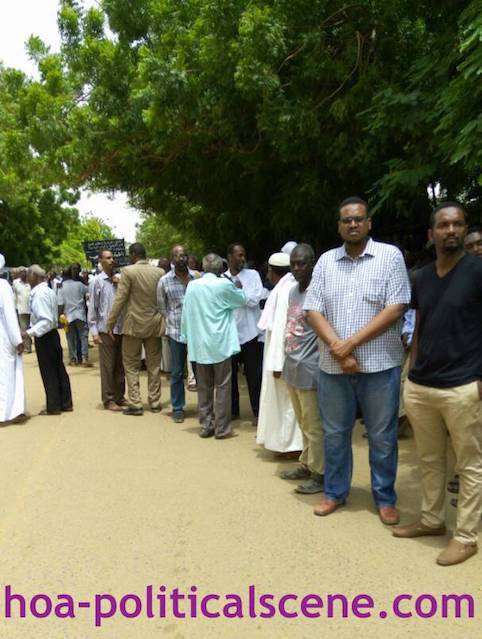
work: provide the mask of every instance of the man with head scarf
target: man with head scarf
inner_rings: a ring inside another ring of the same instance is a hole
[[[23,368],[21,355],[23,351],[23,342],[19,328],[15,310],[14,297],[11,287],[6,280],[0,278],[0,425],[5,425],[9,422],[21,423],[27,419],[24,412],[25,406]],[[0,270],[5,266],[4,256],[0,254]]]

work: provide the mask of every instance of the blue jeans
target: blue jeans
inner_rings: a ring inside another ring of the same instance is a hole
[[[68,324],[67,340],[69,353],[69,360],[75,362],[88,361],[88,335],[87,322],[77,319]]]
[[[325,459],[325,469],[324,484],[326,498],[341,503],[345,502],[350,490],[353,462],[351,442],[352,432],[356,417],[357,402],[361,409],[368,435],[372,490],[375,502],[378,507],[396,505],[396,495],[394,487],[396,477],[398,457],[398,443],[397,438],[401,367],[396,367],[377,373],[361,373],[354,375],[332,375],[320,371],[318,394],[324,433]]]
[[[170,387],[171,401],[173,412],[180,412],[184,410],[185,404],[184,372],[187,358],[187,345],[177,341],[170,337],[168,337],[171,356],[171,372]]]

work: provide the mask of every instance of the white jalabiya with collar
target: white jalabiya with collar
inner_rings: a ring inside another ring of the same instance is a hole
[[[285,333],[290,290],[296,283],[292,274],[288,273],[282,278],[271,292],[258,325],[261,330],[266,330],[263,363],[263,373],[257,434],[257,443],[272,451],[284,453],[303,449],[302,434],[297,422],[284,379],[274,377],[273,371],[282,371],[285,357]]]
[[[16,348],[22,341],[15,309],[13,292],[8,282],[0,278],[0,422],[8,421],[25,412],[25,401],[22,357],[17,354]]]

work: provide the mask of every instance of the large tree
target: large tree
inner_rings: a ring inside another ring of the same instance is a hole
[[[61,97],[53,101],[54,115],[66,93],[71,97],[60,119],[44,113],[52,133],[39,138],[50,169],[61,184],[127,191],[134,205],[200,240],[203,246],[224,250],[225,243],[236,238],[247,243],[259,256],[288,238],[307,239],[319,247],[333,241],[333,214],[341,197],[357,193],[369,197],[378,215],[378,228],[385,234],[406,234],[407,223],[422,230],[431,201],[427,186],[448,195],[463,197],[477,209],[480,199],[480,74],[482,54],[480,0],[470,2],[397,0],[362,0],[354,3],[326,0],[101,0],[100,7],[84,12],[79,0],[62,0],[58,19],[63,42],[61,56],[52,56],[37,42],[32,44],[43,72],[42,88]]]
[[[82,266],[90,269],[92,265],[87,258],[83,248],[83,242],[108,239],[113,239],[115,236],[112,229],[104,222],[100,218],[93,216],[86,216],[80,220],[79,224],[72,227],[67,237],[60,245],[59,250],[59,254],[57,263],[61,265],[68,265],[75,262],[79,262]]]
[[[73,225],[77,223],[77,212],[72,206],[77,200],[77,193],[57,184],[56,180],[49,177],[48,163],[42,156],[42,143],[38,132],[42,129],[42,137],[48,138],[50,133],[39,125],[39,118],[33,117],[32,104],[37,113],[47,112],[48,106],[46,98],[48,90],[39,83],[32,82],[19,70],[5,69],[0,66],[0,249],[6,256],[7,264],[13,265],[49,262],[58,256],[58,246]],[[47,118],[42,118],[43,122],[47,124]],[[47,144],[51,148],[52,138]]]

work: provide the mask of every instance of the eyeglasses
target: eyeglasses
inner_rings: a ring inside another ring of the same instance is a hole
[[[349,217],[344,217],[339,219],[340,223],[346,225],[348,225],[354,222],[356,225],[361,224],[368,219],[366,217],[358,216],[351,216]]]

